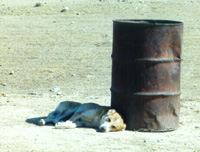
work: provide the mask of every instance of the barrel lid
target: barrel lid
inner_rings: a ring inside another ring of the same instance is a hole
[[[166,20],[150,20],[146,19],[148,20],[144,19],[146,20],[136,19],[120,19],[118,20],[113,20],[114,23],[126,23],[136,25],[152,26],[174,26],[183,25],[183,22],[178,21]]]

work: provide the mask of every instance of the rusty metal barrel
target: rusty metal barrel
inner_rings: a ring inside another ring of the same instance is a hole
[[[180,111],[180,74],[181,52],[183,26],[183,22],[163,20],[114,20],[113,25],[113,41],[112,64],[112,75],[111,98],[111,107],[115,108],[123,117],[127,125],[127,130],[150,131],[171,131],[178,128]]]

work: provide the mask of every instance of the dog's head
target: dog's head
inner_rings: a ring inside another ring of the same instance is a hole
[[[123,120],[121,116],[117,113],[115,109],[110,109],[102,118],[100,128],[99,126],[100,131],[105,132],[121,131],[125,130],[126,129],[126,125]]]

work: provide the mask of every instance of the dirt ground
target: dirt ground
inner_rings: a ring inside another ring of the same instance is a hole
[[[0,115],[0,152],[7,152],[76,152],[128,151],[141,152],[200,152],[200,52],[200,18],[200,0],[89,0],[0,0]],[[100,133],[91,128],[79,128],[72,130],[57,130],[50,126],[41,127],[34,124],[39,118],[45,116],[57,106],[59,102],[66,100],[81,102],[94,102],[103,105],[110,105],[111,69],[112,33],[113,19],[159,19],[176,20],[184,22],[184,37],[182,55],[181,88],[182,93],[181,98],[181,113],[179,129],[173,132],[157,133],[148,133],[132,131],[128,131],[111,133]],[[60,90],[57,92],[52,92],[49,90],[57,86]],[[37,2],[40,2],[42,6],[34,7]],[[61,12],[64,7],[68,7],[68,10]]]

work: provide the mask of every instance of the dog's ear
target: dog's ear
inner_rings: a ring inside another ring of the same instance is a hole
[[[111,114],[116,113],[116,110],[114,109],[110,109],[107,114]]]
[[[126,128],[126,124],[124,124],[122,130],[123,132]]]

